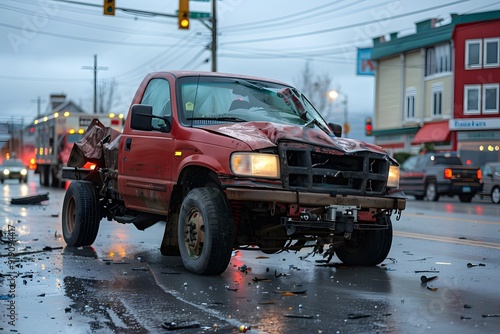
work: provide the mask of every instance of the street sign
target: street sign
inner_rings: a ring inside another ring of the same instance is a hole
[[[189,18],[194,19],[209,19],[211,18],[211,14],[206,12],[189,12]],[[176,15],[178,15],[178,9],[176,12]]]
[[[190,18],[195,19],[209,19],[211,16],[211,14],[206,12],[190,12],[189,15]]]

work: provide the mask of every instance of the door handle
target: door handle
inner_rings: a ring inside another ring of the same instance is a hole
[[[132,139],[131,138],[127,138],[125,144],[125,151],[130,151]]]

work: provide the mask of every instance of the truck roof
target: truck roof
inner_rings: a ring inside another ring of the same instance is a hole
[[[148,75],[151,76],[160,76],[163,74],[170,74],[178,78],[182,77],[203,76],[223,77],[236,78],[240,78],[250,80],[255,80],[271,82],[287,86],[291,85],[278,80],[267,78],[241,74],[227,73],[218,72],[198,71],[191,71],[171,70],[162,71],[153,72]]]

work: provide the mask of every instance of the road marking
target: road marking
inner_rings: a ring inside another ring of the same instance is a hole
[[[471,223],[487,224],[494,225],[500,225],[500,222],[495,222],[482,220],[472,219],[466,219],[449,217],[441,216],[430,216],[423,214],[418,214],[420,213],[414,214],[403,213],[403,217],[416,217],[423,218],[428,219],[426,218],[433,219],[438,219],[445,220],[462,222]]]
[[[419,239],[457,244],[471,246],[482,247],[496,249],[500,250],[500,244],[496,243],[475,240],[461,239],[449,237],[430,235],[415,233],[399,231],[395,231],[392,233],[396,236],[412,238]]]

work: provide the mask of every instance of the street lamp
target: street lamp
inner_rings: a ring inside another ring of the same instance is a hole
[[[331,102],[336,101],[340,96],[344,97],[342,102],[344,111],[344,118],[343,131],[342,131],[345,136],[350,132],[350,126],[348,122],[348,97],[347,95],[340,92],[340,90],[332,90],[328,91],[328,97]]]

